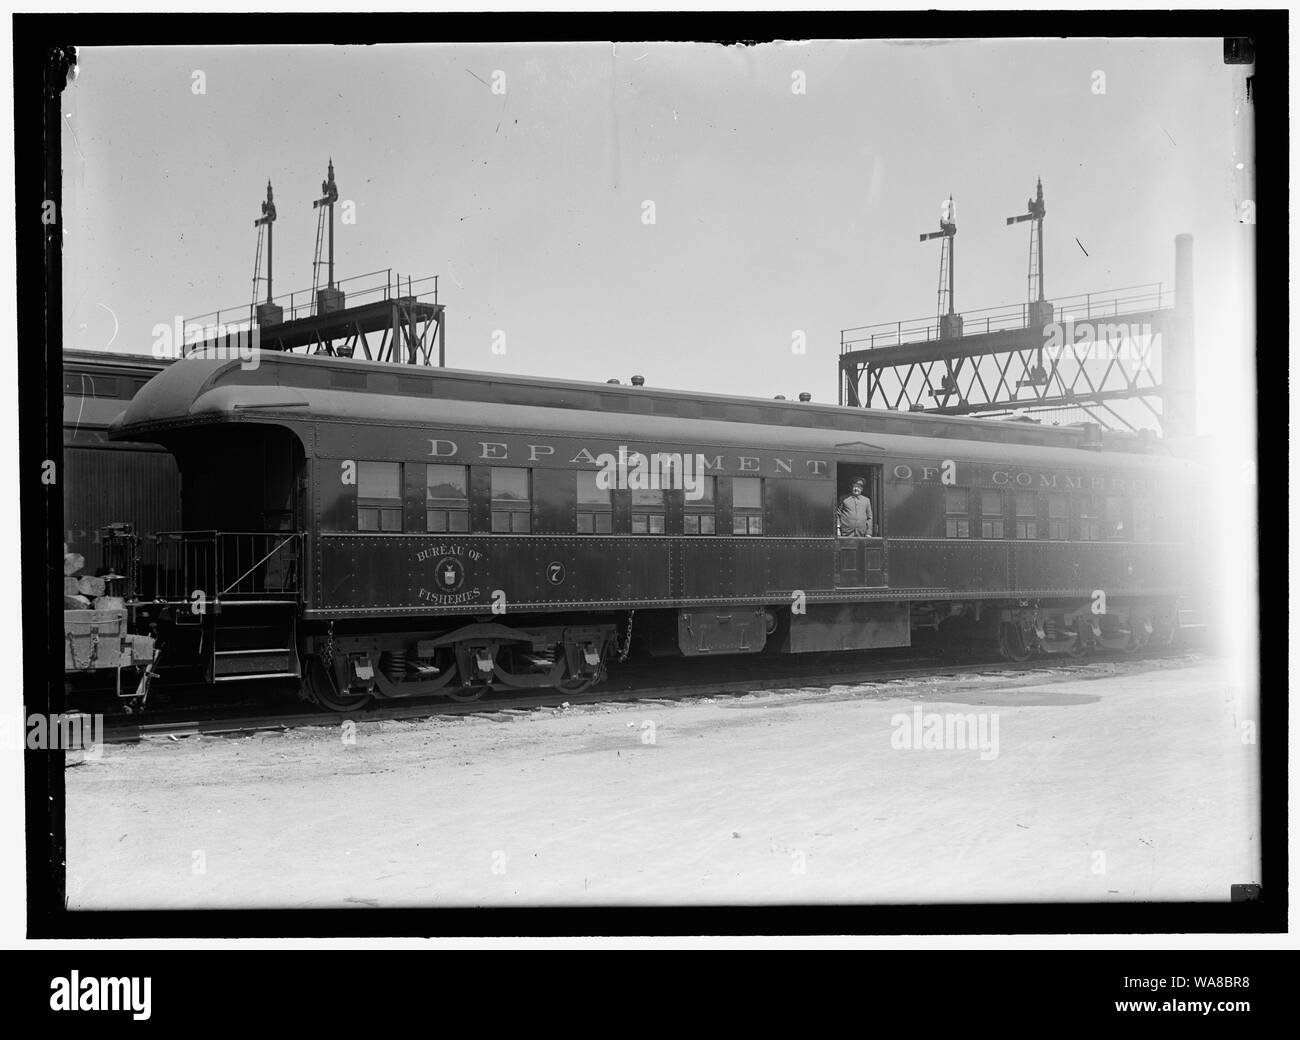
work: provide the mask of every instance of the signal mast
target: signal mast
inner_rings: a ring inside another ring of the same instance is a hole
[[[938,231],[920,234],[920,243],[941,238],[941,248],[937,302],[938,339],[943,340],[961,338],[963,325],[962,318],[955,310],[954,286],[955,278],[955,237],[957,230],[955,219],[955,204],[951,194],[942,205]],[[953,393],[957,393],[957,378],[960,373],[961,363],[960,358],[955,369],[950,361],[945,361],[945,374],[941,377],[940,388],[931,391],[932,395],[940,398],[945,406]]]
[[[1043,222],[1045,215],[1045,205],[1042,182],[1040,177],[1037,182],[1037,194],[1027,202],[1027,213],[1006,218],[1007,226],[1027,221],[1034,221],[1030,231],[1028,283],[1028,295],[1031,326],[1050,323],[1052,316],[1045,295],[1043,272]]]
[[[321,185],[322,197],[313,201],[313,208],[319,210],[313,268],[313,296],[318,314],[331,313],[345,309],[345,294],[334,286],[334,205],[338,198],[338,191],[331,157],[329,158],[327,179]],[[327,287],[319,287],[319,275],[322,264],[321,251],[326,225],[328,223],[328,250]]]
[[[937,303],[939,338],[944,339],[960,337],[962,333],[962,318],[955,310],[954,288],[955,254],[955,237],[957,230],[955,219],[955,204],[951,195],[942,205],[939,225],[940,231],[920,234],[921,243],[938,238],[942,239]]]
[[[256,323],[260,326],[279,325],[283,319],[283,308],[273,303],[273,225],[277,216],[271,182],[268,178],[266,200],[261,203],[262,216],[254,221],[254,226],[258,228],[258,240],[253,281],[253,293],[256,316]],[[267,251],[267,286],[265,303],[256,304],[258,284],[260,280],[260,266],[263,228],[265,232]]]
[[[1037,178],[1037,196],[1028,200],[1026,213],[1006,218],[1007,226],[1031,220],[1029,246],[1027,327],[1041,329],[1054,320],[1053,306],[1045,297],[1043,270],[1043,222],[1045,215],[1045,203],[1041,178]],[[1041,338],[1036,363],[1029,373],[1029,378],[1020,380],[1018,386],[1037,386],[1045,384],[1048,378],[1043,362],[1043,349]]]

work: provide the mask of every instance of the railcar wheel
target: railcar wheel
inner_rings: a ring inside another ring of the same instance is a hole
[[[304,678],[308,694],[315,703],[329,710],[337,712],[348,712],[358,710],[370,702],[372,696],[368,693],[356,694],[340,692],[331,670],[315,655],[308,658]]]
[[[1130,633],[1129,639],[1122,651],[1127,654],[1136,654],[1145,649],[1150,641],[1151,637],[1151,633],[1149,629],[1134,627]]]
[[[552,683],[554,688],[562,693],[577,694],[585,692],[606,676],[606,666],[609,659],[610,649],[607,645],[602,648],[601,659],[594,672],[588,675],[576,674],[569,671],[564,655],[557,655],[557,669],[552,674]],[[555,673],[562,670],[564,675],[557,678]]]
[[[598,676],[577,676],[567,675],[555,684],[555,688],[563,693],[576,694],[584,692],[592,687],[596,682]]]
[[[491,676],[493,672],[480,672],[474,653],[457,648],[456,656],[458,676],[452,678],[445,688],[446,695],[452,700],[463,703],[477,701],[492,689]],[[491,646],[488,650],[494,670],[497,658],[497,646]]]
[[[1181,634],[1181,628],[1179,621],[1178,614],[1174,612],[1162,622],[1151,639],[1159,649],[1176,649],[1180,646]]]
[[[1032,648],[1026,644],[1022,631],[1019,625],[1012,622],[1002,622],[999,627],[999,649],[1006,659],[1016,662],[1023,662],[1031,656]]]
[[[474,686],[460,686],[452,684],[445,688],[446,695],[452,700],[463,703],[468,703],[481,699],[485,693],[491,689],[491,683],[486,683]]]

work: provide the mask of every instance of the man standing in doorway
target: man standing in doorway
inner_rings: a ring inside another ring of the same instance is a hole
[[[851,493],[841,501],[838,512],[840,535],[844,537],[871,537],[873,532],[873,514],[870,499],[863,494],[865,485],[863,480],[859,479],[853,482]]]

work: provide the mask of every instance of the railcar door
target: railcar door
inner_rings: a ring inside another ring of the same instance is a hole
[[[884,540],[878,537],[872,538],[842,538],[838,539],[836,585],[840,588],[884,588],[887,584]]]
[[[887,554],[882,525],[883,519],[881,511],[883,505],[882,466],[875,464],[839,464],[837,468],[836,489],[837,495],[836,518],[836,586],[840,588],[882,588],[888,585]]]
[[[280,535],[302,529],[302,510],[305,487],[304,451],[300,440],[291,430],[278,427],[267,427],[261,443],[262,494],[260,524],[250,530],[266,533],[268,537],[257,539],[259,555],[269,553],[263,565],[262,584],[266,591],[296,591],[300,577],[299,547],[293,543],[284,543]]]

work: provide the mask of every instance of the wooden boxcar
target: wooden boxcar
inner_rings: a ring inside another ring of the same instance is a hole
[[[63,353],[64,402],[62,463],[58,471],[63,494],[64,544],[84,561],[76,576],[122,575],[105,589],[118,600],[85,600],[83,607],[64,610],[65,671],[72,688],[82,692],[106,685],[123,688],[123,669],[143,669],[153,655],[150,636],[129,631],[134,625],[133,611],[121,602],[150,592],[155,574],[148,565],[141,569],[137,550],[140,532],[174,528],[179,522],[179,473],[174,458],[157,444],[107,438],[109,424],[144,385],[168,363],[148,356],[69,350]],[[129,693],[137,685],[133,676],[125,687]]]
[[[122,412],[138,391],[168,363],[151,357],[67,349],[63,358],[64,399],[62,483],[64,511],[64,541],[85,559],[85,574],[99,574],[108,566],[101,543],[102,530],[112,524],[129,523],[139,532],[175,528],[179,523],[180,480],[175,461],[159,444],[108,439],[108,424]]]

